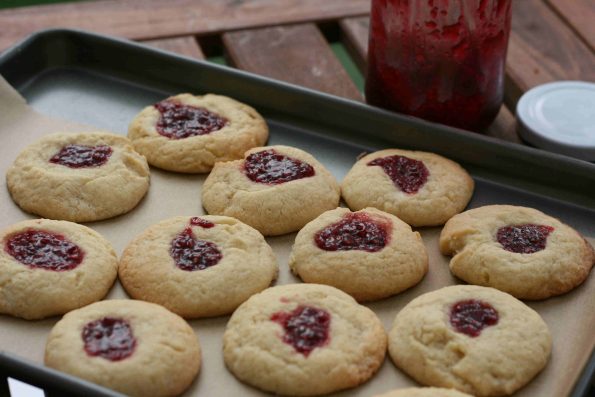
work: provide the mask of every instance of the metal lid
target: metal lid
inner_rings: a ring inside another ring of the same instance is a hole
[[[521,137],[535,146],[551,151],[590,161],[595,161],[595,84],[581,81],[559,81],[538,86],[526,92],[521,98],[517,105],[517,118]]]

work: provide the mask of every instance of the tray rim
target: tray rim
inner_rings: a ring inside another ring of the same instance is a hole
[[[543,156],[580,167],[587,167],[595,169],[595,164],[568,156],[526,145],[516,143],[442,124],[368,105],[364,102],[360,102],[355,100],[334,95],[302,86],[256,74],[224,65],[217,64],[204,60],[196,59],[157,48],[138,42],[126,39],[78,29],[58,28],[51,28],[35,32],[24,38],[0,54],[0,66],[16,56],[21,52],[23,47],[27,47],[35,42],[47,37],[63,35],[71,35],[92,38],[107,42],[120,44],[124,46],[141,50],[147,53],[154,53],[169,58],[178,59],[201,65],[201,67],[228,74],[245,77],[263,84],[275,86],[279,88],[333,101],[341,105],[360,109],[422,126],[436,128],[455,136],[462,136],[466,139],[470,139],[522,153]]]
[[[72,396],[78,395],[92,397],[125,397],[125,395],[83,379],[35,363],[8,352],[0,350],[0,376],[5,375],[19,380],[37,387],[43,388],[47,396],[64,396],[73,393],[77,393]],[[2,387],[0,384],[0,394],[4,396]],[[0,379],[0,383],[5,380]],[[45,389],[49,386],[49,391]]]
[[[595,172],[595,164],[535,148],[439,124],[373,107],[357,101],[336,96],[304,87],[262,76],[230,67],[173,53],[129,40],[97,33],[74,29],[55,28],[37,31],[24,38],[0,54],[0,67],[19,55],[23,50],[46,38],[54,36],[90,38],[111,44],[117,44],[147,53],[159,54],[163,58],[176,59],[200,65],[200,67],[219,73],[242,77],[273,88],[288,91],[293,94],[310,96],[321,101],[331,101],[342,107],[368,112],[397,121],[411,123],[416,126],[439,130],[443,133],[450,134],[452,138],[462,139],[511,151],[520,156],[524,155],[546,161],[554,161],[583,172]],[[47,380],[65,383],[66,388],[59,391],[78,393],[75,395],[104,396],[121,396],[121,394],[109,389],[84,380],[29,361],[0,349],[0,375],[18,374],[14,377],[42,388],[33,381],[38,377]],[[587,397],[595,377],[595,347],[576,380],[569,397]],[[591,208],[571,201],[565,203],[591,210]],[[0,390],[1,392],[3,379],[0,379]],[[35,375],[30,377],[27,371]]]

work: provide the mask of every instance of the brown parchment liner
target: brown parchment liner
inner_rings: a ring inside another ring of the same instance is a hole
[[[548,324],[553,336],[553,352],[548,366],[531,382],[514,396],[560,397],[570,393],[595,344],[595,277],[591,274],[584,284],[567,294],[539,302],[528,302],[529,306],[537,310]],[[108,238],[119,255],[130,240],[150,225],[167,218],[178,215],[204,215],[200,200],[201,186],[205,176],[176,174],[151,168],[151,186],[147,195],[135,209],[129,213],[109,220],[85,224]],[[57,132],[91,131],[95,128],[43,116],[30,108],[22,97],[0,77],[0,172],[3,185],[0,189],[0,229],[22,220],[36,217],[22,211],[10,198],[4,176],[8,167],[23,148],[45,134]],[[229,316],[189,321],[199,338],[203,351],[201,372],[184,396],[258,396],[267,394],[237,381],[225,368],[222,356],[222,335]],[[417,286],[394,297],[366,305],[379,316],[388,332],[396,315],[403,306],[419,295],[458,282],[448,271],[448,258],[441,255],[438,249],[439,228],[420,229],[430,260],[429,272]],[[0,314],[0,349],[42,364],[46,338],[59,317],[38,321],[27,321]],[[415,382],[395,367],[388,357],[377,374],[361,387],[334,394],[338,396],[369,396],[395,388],[415,386]],[[266,239],[277,254],[280,270],[277,285],[301,282],[289,272],[287,261],[296,234]],[[118,281],[106,299],[127,297]],[[586,237],[593,245],[595,235]],[[344,164],[346,170],[353,164]]]

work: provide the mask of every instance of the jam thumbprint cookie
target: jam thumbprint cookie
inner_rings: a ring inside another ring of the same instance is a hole
[[[336,208],[339,204],[340,194],[339,185],[329,171],[311,155],[299,149],[286,146],[271,146],[252,149],[245,153],[244,159],[230,162],[217,163],[202,187],[202,204],[209,214],[222,215],[234,217],[253,227],[266,236],[279,235],[296,231],[325,211]]]
[[[587,277],[593,265],[595,258],[592,246],[576,231],[558,220],[532,208],[507,205],[490,205],[466,211],[450,219],[442,230],[440,238],[440,249],[443,254],[453,256],[450,262],[450,268],[453,274],[469,283],[496,288],[521,299],[542,299],[568,292],[583,282]]]
[[[464,209],[471,198],[474,188],[474,181],[460,165],[448,159],[433,153],[392,149],[387,149],[367,155],[357,161],[344,179],[341,186],[343,197],[351,210],[360,210],[367,207],[374,207],[394,215],[410,225],[417,227],[442,225],[451,217]]]
[[[308,396],[324,394],[357,386],[370,378],[378,369],[384,360],[386,348],[386,334],[378,317],[369,309],[358,304],[352,297],[333,287],[313,284],[293,284],[270,288],[250,298],[235,311],[228,323],[223,338],[223,352],[226,366],[239,380],[266,391],[284,395]]]
[[[118,265],[117,257],[110,243],[95,231],[87,227],[70,222],[39,219],[19,222],[0,232],[0,312],[27,319],[39,319],[64,313],[102,299],[107,293],[115,281]]]
[[[458,285],[444,288],[421,295],[405,306],[397,315],[389,334],[389,353],[396,366],[423,385],[452,388],[480,397],[509,395],[526,384],[545,367],[551,351],[552,339],[547,326],[538,313],[510,295],[492,288],[463,285]]]
[[[105,300],[68,313],[54,326],[47,340],[45,352],[45,364],[50,367],[132,396],[173,396],[178,395],[188,388],[198,373],[201,365],[201,352],[199,342],[192,328],[181,318],[158,305],[146,302],[131,300]]]
[[[128,135],[137,151],[146,156],[149,163],[153,166],[171,171],[187,173],[205,173],[211,170],[215,162],[241,159],[245,150],[265,144],[268,137],[268,127],[265,121],[256,110],[245,104],[224,96],[209,94],[202,96],[196,96],[189,94],[180,94],[166,99],[143,109],[130,124]]]
[[[291,271],[300,276],[304,282],[331,285],[348,293],[359,301],[377,300],[396,294],[418,283],[428,270],[428,257],[419,233],[411,231],[411,227],[392,215],[370,207],[354,213],[345,208],[338,208],[324,213],[301,229],[297,235],[290,257],[289,264]]]
[[[185,318],[209,317],[230,313],[252,295],[267,288],[276,277],[278,269],[276,259],[272,249],[258,231],[233,218],[221,216],[202,216],[198,217],[176,217],[165,220],[148,228],[131,242],[122,254],[119,272],[119,278],[127,292],[134,298],[159,304]]]
[[[48,135],[27,147],[19,154],[6,175],[7,185],[13,199],[23,210],[47,218],[65,220],[76,222],[88,222],[110,218],[130,211],[137,205],[149,188],[149,169],[146,159],[135,151],[127,138],[115,134],[100,132],[88,133],[57,133]]]

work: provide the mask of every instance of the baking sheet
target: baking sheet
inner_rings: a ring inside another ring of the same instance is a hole
[[[27,106],[21,96],[0,79],[0,173],[4,174],[20,150],[42,135],[56,131],[105,130],[125,134],[128,123],[141,108],[176,92],[167,92],[114,79],[106,75],[71,69],[54,69],[37,76],[19,88],[34,108],[52,116],[43,116]],[[541,314],[552,332],[554,343],[552,357],[546,369],[526,387],[518,392],[516,396],[561,396],[569,394],[595,344],[595,278],[592,274],[582,286],[563,296],[528,304]],[[176,174],[151,168],[151,189],[137,208],[125,215],[110,220],[86,224],[108,238],[119,255],[131,239],[150,225],[168,217],[179,215],[200,215],[204,213],[200,203],[200,187],[206,176]],[[190,321],[200,340],[203,350],[203,365],[199,376],[185,395],[224,396],[256,396],[265,394],[239,382],[225,369],[222,358],[222,335],[228,316]],[[361,152],[384,148],[376,145],[363,146],[324,137],[316,132],[297,128],[286,120],[270,116],[268,120],[271,130],[270,143],[294,145],[313,153],[340,181]],[[470,207],[494,203],[530,205],[560,218],[578,229],[591,243],[595,242],[595,221],[593,211],[514,189],[476,177],[476,191]],[[385,327],[389,329],[396,314],[403,306],[418,295],[457,282],[448,271],[448,259],[437,251],[440,228],[420,228],[430,259],[430,270],[419,285],[397,296],[367,305],[378,314]],[[42,363],[46,336],[58,318],[32,322],[0,315],[0,348],[37,362]],[[357,388],[336,394],[340,396],[368,396],[395,388],[414,385],[413,381],[397,369],[387,357],[378,374],[365,384]],[[301,282],[290,274],[287,263],[295,233],[268,239],[279,260],[280,274],[277,284]],[[32,216],[21,211],[12,201],[5,186],[0,191],[0,228]],[[126,297],[120,285],[116,284],[107,299]],[[67,122],[55,117],[71,120]]]

